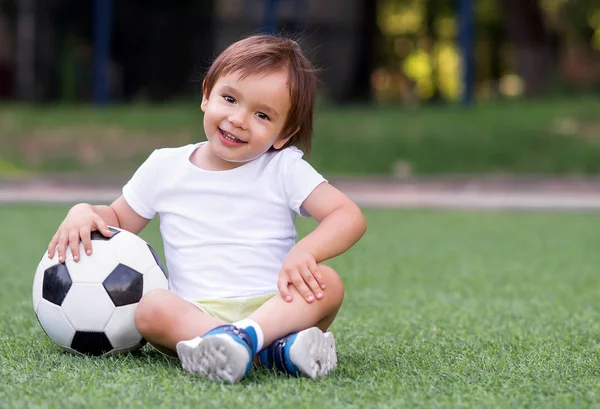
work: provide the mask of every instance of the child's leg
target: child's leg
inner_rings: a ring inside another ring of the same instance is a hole
[[[178,353],[190,358],[182,359],[184,369],[215,380],[236,382],[248,372],[254,355],[263,347],[277,340],[277,351],[288,355],[287,372],[296,374],[301,373],[314,378],[325,375],[336,366],[335,346],[332,334],[322,334],[332,323],[343,301],[344,291],[341,280],[335,271],[326,265],[319,265],[326,286],[323,299],[307,303],[295,288],[290,288],[293,298],[293,302],[286,302],[277,294],[259,308],[247,319],[231,325],[220,326],[197,338],[177,344]]]
[[[143,296],[138,305],[135,315],[135,321],[137,329],[144,338],[158,349],[168,354],[176,356],[175,349],[178,342],[184,340],[188,340],[204,334],[208,331],[227,322],[220,319],[204,314],[201,310],[171,291],[162,289],[156,289],[150,291]]]
[[[319,264],[319,270],[326,284],[326,288],[323,292],[324,296],[321,300],[316,300],[309,304],[294,287],[290,285],[290,291],[293,297],[293,302],[287,302],[279,295],[275,296],[256,310],[249,318],[257,323],[262,330],[265,346],[269,345],[275,340],[292,333],[315,326],[325,333],[333,321],[342,303],[344,295],[343,283],[337,273],[329,266]]]
[[[344,295],[344,289],[341,280],[335,271],[326,265],[319,265],[319,269],[326,283],[326,288],[323,293],[324,297],[320,300],[309,303],[300,295],[295,287],[288,288],[294,297],[291,303],[285,302],[281,296],[276,296],[263,305],[250,317],[263,331],[265,349],[259,354],[261,363],[268,368],[274,367],[283,372],[296,376],[302,375],[315,379],[325,376],[337,366],[337,357],[334,336],[326,331],[332,323],[342,303]]]

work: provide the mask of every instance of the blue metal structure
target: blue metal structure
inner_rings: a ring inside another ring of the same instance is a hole
[[[280,0],[266,0],[267,2],[264,22],[263,25],[263,30],[267,33],[275,34],[277,27],[277,23],[276,16],[277,6]]]
[[[266,33],[272,34],[276,34],[278,29],[277,12],[277,8],[280,3],[286,0],[265,0],[266,8],[264,16],[264,20],[262,26],[262,31]],[[303,16],[307,6],[306,4],[306,0],[292,0],[294,3],[294,9],[296,18],[300,20]]]
[[[93,48],[94,52],[93,69],[93,95],[94,103],[98,105],[105,105],[109,103],[110,89],[110,80],[109,76],[110,64],[110,50],[112,19],[112,0],[94,0],[94,27]]]

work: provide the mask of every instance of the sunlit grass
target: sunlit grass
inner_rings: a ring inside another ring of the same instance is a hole
[[[107,358],[83,358],[63,353],[46,338],[31,308],[31,286],[35,268],[49,238],[67,210],[65,206],[0,206],[0,221],[4,234],[0,245],[0,408],[64,407],[115,408],[188,407],[209,408],[249,407],[272,408],[361,408],[584,407],[600,406],[600,312],[598,300],[600,253],[600,214],[479,213],[387,210],[367,210],[368,232],[355,248],[329,263],[341,273],[347,290],[344,304],[332,328],[338,344],[339,368],[330,377],[319,382],[282,377],[259,369],[238,385],[226,386],[197,379],[183,372],[175,361],[166,359],[146,347],[138,355]],[[162,247],[155,222],[141,235],[160,251]],[[303,220],[298,225],[304,235],[315,223]]]

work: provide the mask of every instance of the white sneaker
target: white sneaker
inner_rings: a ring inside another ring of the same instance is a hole
[[[313,379],[317,379],[326,376],[337,367],[337,356],[334,336],[331,332],[324,333],[316,327],[314,327],[289,335],[275,341],[267,348],[261,351],[259,355],[262,364],[268,368],[274,368],[294,376],[301,375]]]
[[[235,383],[244,377],[249,371],[252,361],[252,348],[247,344],[245,331],[230,325],[218,327],[201,337],[177,343],[176,348],[178,356],[182,364],[183,369],[190,373],[199,375],[215,381]]]

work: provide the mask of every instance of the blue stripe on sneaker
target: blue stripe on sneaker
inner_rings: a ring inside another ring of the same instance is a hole
[[[247,327],[243,329],[239,329],[243,331],[250,337],[251,342],[252,356],[253,356],[257,353],[256,348],[258,344],[258,337],[256,332],[254,328],[252,327]]]
[[[288,336],[281,338],[273,343],[272,345],[270,357],[273,366],[280,371],[287,373],[288,371],[285,365],[284,350]]]
[[[279,371],[293,376],[297,376],[301,375],[301,371],[297,367],[290,358],[289,352],[290,348],[297,337],[296,333],[278,339],[266,348],[259,352],[260,363],[268,369],[274,368]]]
[[[271,369],[273,366],[272,359],[270,359],[270,355],[272,351],[272,350],[271,346],[274,344],[270,344],[272,345],[266,348],[265,348],[258,353],[259,358],[261,365],[262,365],[268,369]]]
[[[232,336],[236,341],[250,349],[252,351],[254,350],[254,346],[252,342],[252,338],[248,332],[243,329],[237,327],[229,324],[230,325],[224,325],[217,327],[203,335],[202,338],[210,335],[225,334]],[[254,334],[255,340],[256,338],[256,334]]]
[[[292,361],[290,357],[290,349],[297,336],[297,333],[294,333],[288,338],[283,346],[283,353],[285,362],[285,366],[288,372],[289,373],[294,376],[298,376],[301,375],[301,371],[299,369]]]

